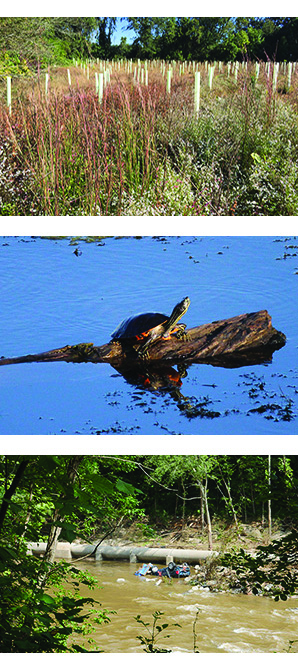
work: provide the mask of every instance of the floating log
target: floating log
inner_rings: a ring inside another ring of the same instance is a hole
[[[109,363],[117,369],[137,364],[143,365],[154,364],[172,365],[176,364],[207,363],[218,366],[231,367],[250,364],[270,359],[274,351],[284,346],[286,341],[285,335],[273,327],[271,317],[265,309],[257,312],[248,313],[188,329],[186,333],[186,339],[179,339],[174,336],[167,339],[161,339],[153,342],[148,351],[149,356],[144,363],[138,356],[137,350],[140,344],[127,341],[110,342],[101,346],[96,346],[91,343],[85,343],[74,345],[70,345],[39,354],[35,354],[12,358],[0,358],[0,365],[4,365],[28,362],[60,361],[73,362]]]

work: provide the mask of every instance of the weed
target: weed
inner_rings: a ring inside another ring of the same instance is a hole
[[[146,653],[169,653],[172,651],[169,649],[158,647],[156,645],[157,638],[159,638],[164,631],[170,627],[181,627],[178,623],[171,624],[165,623],[161,624],[157,622],[163,617],[164,613],[159,611],[155,611],[152,615],[153,619],[152,629],[149,628],[150,623],[142,620],[140,614],[134,617],[137,622],[143,625],[147,632],[147,635],[142,636],[142,635],[137,636]],[[165,638],[169,638],[171,636],[167,634],[162,636]]]

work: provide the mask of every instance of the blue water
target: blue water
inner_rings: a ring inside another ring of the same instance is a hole
[[[42,352],[69,344],[88,342],[100,345],[109,341],[111,333],[124,317],[143,311],[171,312],[173,305],[188,294],[192,304],[183,320],[190,327],[252,311],[267,309],[275,327],[287,335],[286,346],[275,352],[271,363],[233,369],[218,368],[202,364],[189,367],[180,390],[180,397],[163,389],[143,388],[130,383],[108,364],[49,362],[0,366],[0,434],[7,434],[128,434],[144,435],[189,434],[256,434],[297,435],[298,360],[297,288],[298,274],[298,238],[250,237],[207,237],[179,237],[107,238],[98,243],[79,242],[78,246],[70,245],[70,238],[58,240],[38,238],[0,237],[1,326],[0,335],[0,356],[9,357]],[[220,416],[190,416],[185,410],[185,403],[202,405]],[[261,405],[268,407],[262,414],[250,412]]]

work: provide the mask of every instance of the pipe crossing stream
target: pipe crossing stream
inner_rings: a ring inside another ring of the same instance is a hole
[[[153,548],[133,546],[113,546],[105,544],[82,544],[63,542],[58,542],[55,558],[76,559],[90,556],[90,557],[97,561],[104,560],[112,561],[113,560],[122,560],[134,563],[140,561],[159,562],[168,564],[170,561],[179,562],[187,562],[190,564],[195,564],[212,556],[216,556],[217,552],[204,550],[200,550],[169,548]],[[46,546],[46,542],[32,542],[28,544],[28,552],[37,555],[41,555],[45,552]]]

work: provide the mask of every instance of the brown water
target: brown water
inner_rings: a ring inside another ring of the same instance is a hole
[[[111,616],[111,623],[100,625],[93,636],[102,651],[112,653],[144,653],[137,636],[145,634],[145,629],[133,619],[139,614],[144,621],[152,623],[152,613],[157,610],[164,612],[163,622],[180,624],[181,628],[169,628],[170,639],[160,639],[159,646],[182,652],[193,652],[193,624],[198,607],[199,613],[196,627],[198,651],[206,653],[222,653],[239,652],[250,653],[287,652],[290,641],[298,638],[298,600],[293,598],[285,602],[276,602],[269,598],[238,594],[212,593],[205,590],[196,590],[183,580],[172,580],[171,584],[151,578],[141,578],[134,575],[139,565],[122,562],[110,562],[94,563],[86,561],[81,561],[75,565],[88,570],[98,578],[99,585],[91,594],[105,607],[118,613]],[[91,596],[87,587],[82,587],[82,595]],[[294,644],[293,651],[298,651],[298,644]]]

